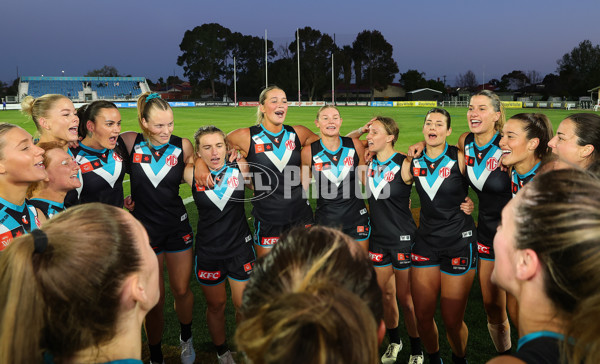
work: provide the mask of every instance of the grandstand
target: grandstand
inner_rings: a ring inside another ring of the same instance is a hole
[[[143,77],[45,77],[21,77],[19,84],[19,101],[28,95],[37,97],[50,93],[64,95],[69,98],[74,102],[88,102],[100,99],[111,100],[131,100],[136,98],[142,93],[150,90],[145,78]]]

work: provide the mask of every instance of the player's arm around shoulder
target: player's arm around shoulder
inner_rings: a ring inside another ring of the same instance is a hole
[[[403,160],[403,162],[401,168],[401,176],[404,183],[408,185],[412,185],[414,180],[413,179],[412,169],[411,166],[413,158],[412,157],[408,157]]]
[[[131,155],[138,133],[133,131],[128,131],[121,133],[120,136],[124,142],[128,153]]]
[[[249,151],[250,145],[250,128],[241,128],[235,130],[228,133],[226,137],[226,141],[228,146],[228,150],[239,151],[245,159],[247,156]]]
[[[312,170],[311,166],[312,162],[312,151],[310,145],[305,146],[307,147],[302,148],[301,153],[301,165],[302,170],[301,171],[302,185],[305,191],[309,191],[310,183],[312,176]]]
[[[359,174],[362,185],[366,185],[366,167],[365,152],[365,148],[362,142],[362,141],[357,138],[352,138],[355,150],[358,155],[359,159],[359,164],[358,166],[359,170]]]
[[[303,148],[311,144],[315,141],[320,139],[320,137],[316,134],[306,127],[302,125],[295,125],[297,126],[293,126],[294,130],[296,133],[298,137]]]

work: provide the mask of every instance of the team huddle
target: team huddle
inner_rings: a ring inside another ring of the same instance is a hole
[[[315,119],[318,135],[305,126],[286,126],[287,100],[284,90],[271,85],[260,94],[256,125],[226,133],[214,126],[201,126],[192,141],[173,135],[174,117],[170,105],[156,93],[143,93],[137,101],[140,132],[121,132],[121,113],[111,101],[95,101],[76,110],[69,99],[59,94],[24,99],[22,111],[33,119],[40,135],[38,141],[17,125],[0,124],[0,313],[0,362],[139,362],[142,342],[140,327],[143,323],[152,363],[164,363],[161,345],[164,327],[165,286],[162,266],[166,265],[180,330],[181,362],[193,363],[196,358],[192,337],[193,297],[189,279],[194,273],[207,303],[206,322],[219,363],[236,363],[226,339],[225,305],[227,300],[226,280],[237,315],[236,345],[251,363],[329,362],[395,363],[403,346],[400,336],[400,308],[410,343],[409,364],[442,363],[435,313],[438,301],[454,364],[467,362],[468,328],[463,319],[473,281],[478,275],[489,333],[498,355],[490,361],[524,363],[594,362],[600,358],[594,325],[582,320],[597,311],[595,288],[600,272],[589,259],[600,254],[600,199],[596,198],[600,126],[597,114],[572,114],[560,123],[555,137],[549,119],[543,114],[521,113],[506,119],[501,101],[493,92],[481,91],[471,97],[467,117],[469,131],[460,136],[457,146],[447,144],[452,130],[450,113],[441,107],[427,111],[423,124],[423,141],[410,147],[406,154],[393,149],[400,135],[398,124],[390,117],[376,117],[346,136],[339,135],[343,117],[332,104],[319,109]],[[179,189],[182,182],[190,186],[198,214],[195,236]],[[410,196],[414,184],[421,203],[415,223]],[[471,217],[475,205],[467,195],[470,186],[478,196],[478,222]],[[517,350],[512,349],[509,318],[520,337]],[[325,342],[344,338],[354,344],[342,349]],[[253,231],[249,227],[244,205],[251,200]],[[129,174],[132,195],[124,197],[123,179]],[[381,358],[377,350],[387,332],[389,344]],[[317,200],[314,213],[307,197]]]

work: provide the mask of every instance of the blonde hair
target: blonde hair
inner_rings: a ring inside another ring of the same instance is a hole
[[[557,315],[566,321],[565,337],[572,338],[564,341],[562,352],[566,357],[568,363],[600,363],[600,322],[589,318],[600,317],[600,264],[600,199],[597,194],[600,189],[600,181],[591,174],[580,169],[560,169],[537,175],[522,191],[521,200],[515,209],[516,229],[515,233],[516,249],[532,249],[537,255],[542,267],[545,294],[552,302],[557,311]]]
[[[381,294],[371,262],[363,252],[357,249],[353,252],[350,244],[356,244],[349,237],[336,230],[319,226],[308,229],[296,228],[283,235],[271,252],[257,261],[243,297],[241,312],[243,319],[236,331],[236,341],[239,349],[244,351],[255,364],[294,363],[378,363],[377,328],[383,317],[383,310]]]
[[[42,129],[39,123],[38,119],[41,117],[47,117],[49,111],[54,105],[58,100],[64,99],[68,99],[66,96],[58,94],[46,94],[38,98],[35,98],[31,96],[26,96],[21,102],[21,110],[23,114],[31,118],[34,122],[38,131],[38,132],[42,133]]]
[[[283,91],[281,88],[275,85],[273,85],[267,87],[263,89],[259,96],[259,104],[260,104],[257,108],[257,120],[256,125],[261,125],[264,119],[264,114],[260,109],[260,105],[264,105],[267,97],[267,93],[273,90],[279,90]]]
[[[41,142],[36,145],[44,150],[43,159],[43,163],[46,168],[49,166],[50,160],[47,152],[53,149],[58,149],[63,150],[64,143],[57,141],[52,141],[48,142]],[[43,180],[39,181],[30,184],[27,190],[26,197],[31,198],[33,194],[44,187],[47,182]]]
[[[5,139],[4,137],[6,133],[7,133],[14,128],[19,126],[17,126],[13,124],[2,122],[4,123],[0,123],[0,160],[4,158],[3,151],[3,150],[5,143]]]
[[[339,114],[339,110],[336,106],[332,105],[326,105],[321,107],[320,107],[317,113],[316,118],[318,120],[322,111],[323,111],[330,108],[336,110]],[[341,114],[340,115],[341,117]]]
[[[115,336],[119,317],[122,285],[125,278],[141,268],[141,256],[136,242],[140,237],[134,233],[134,227],[124,219],[126,213],[122,209],[99,203],[90,203],[73,207],[47,221],[42,227],[47,239],[47,247],[41,251],[33,247],[37,244],[34,232],[15,239],[0,255],[0,363],[31,363],[42,362],[42,355],[47,352],[59,360],[72,357],[76,352],[108,342]]]
[[[490,99],[490,102],[495,112],[500,112],[500,117],[495,123],[494,127],[495,131],[501,132],[506,121],[506,116],[504,107],[498,95],[492,91],[486,90],[481,90],[470,97],[479,96],[484,96]]]
[[[145,92],[138,97],[137,104],[138,123],[142,132],[146,138],[149,136],[149,131],[143,124],[142,119],[148,121],[153,110],[157,109],[165,111],[168,110],[172,110],[168,102],[163,99],[156,93],[156,97],[147,100],[148,96],[152,95],[152,92]]]
[[[200,145],[200,138],[205,135],[210,134],[220,134],[223,138],[223,139],[226,144],[226,136],[224,132],[220,129],[213,125],[206,125],[208,126],[203,126],[198,129],[194,134],[194,148],[196,153],[200,152],[199,151]]]

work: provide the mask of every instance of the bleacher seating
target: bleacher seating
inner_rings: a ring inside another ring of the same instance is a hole
[[[132,99],[140,95],[142,91],[140,84],[146,82],[145,78],[139,77],[45,77],[21,77],[21,83],[27,85],[24,89],[26,94],[34,97],[38,97],[48,93],[65,95],[73,100],[82,101],[84,97],[83,93],[95,93],[94,98],[101,99],[115,100]]]

